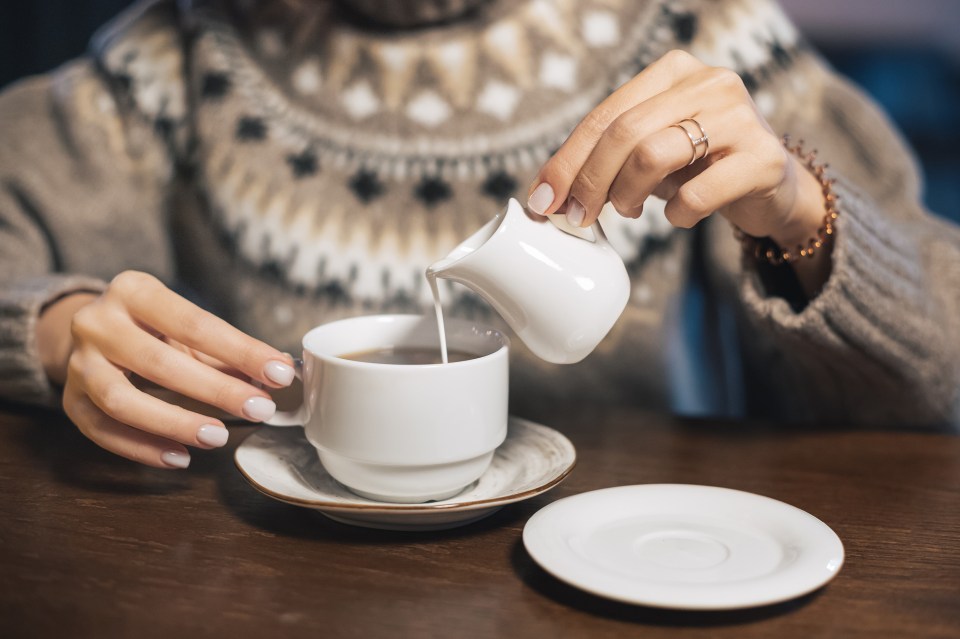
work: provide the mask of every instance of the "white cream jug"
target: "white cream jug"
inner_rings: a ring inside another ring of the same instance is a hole
[[[586,357],[608,333],[625,308],[630,292],[630,280],[623,262],[607,240],[598,223],[587,229],[573,229],[557,218],[553,220],[527,212],[517,200],[511,198],[506,209],[440,260],[430,266],[426,275],[464,284],[489,302],[532,352],[545,361],[566,364],[575,363]]]

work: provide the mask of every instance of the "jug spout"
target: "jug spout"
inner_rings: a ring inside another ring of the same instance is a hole
[[[461,261],[476,251],[488,241],[496,232],[504,218],[505,214],[501,212],[481,228],[451,251],[447,256],[431,264],[427,270],[427,277],[438,277],[446,279],[455,279],[461,269],[458,264],[462,267]]]

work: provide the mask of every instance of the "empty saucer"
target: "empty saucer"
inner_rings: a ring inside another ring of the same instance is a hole
[[[496,451],[491,465],[479,479],[460,493],[448,499],[420,504],[397,504],[374,501],[355,495],[332,478],[324,469],[313,446],[305,439],[302,429],[265,427],[252,434],[237,448],[234,458],[239,471],[258,490],[268,496],[290,504],[315,509],[334,520],[352,525],[393,530],[438,530],[464,525],[488,516],[504,505],[540,495],[559,484],[572,470],[576,459],[574,447],[566,437],[551,428],[511,416],[506,440]]]
[[[837,574],[844,560],[843,545],[833,530],[812,515],[780,501],[745,492],[718,487],[664,484],[614,487],[580,494],[552,502],[529,518],[523,533],[524,544],[534,560],[555,577],[583,590],[619,601],[658,607],[693,610],[719,610],[766,605],[798,597],[821,587]]]

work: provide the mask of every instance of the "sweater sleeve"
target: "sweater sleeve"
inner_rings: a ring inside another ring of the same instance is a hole
[[[49,406],[55,405],[58,399],[58,392],[49,381],[40,363],[36,342],[36,323],[44,306],[64,296],[80,292],[101,292],[105,287],[104,281],[83,275],[49,274],[40,276],[14,279],[0,286],[0,398],[26,403]]]
[[[164,202],[174,172],[173,149],[179,130],[171,112],[178,110],[177,94],[156,70],[166,58],[158,51],[164,41],[155,35],[169,23],[169,10],[145,4],[102,32],[89,57],[69,63],[51,74],[20,81],[0,94],[0,399],[54,406],[60,393],[47,381],[38,357],[35,330],[40,313],[49,303],[75,292],[101,292],[112,277],[125,269],[147,270],[168,281],[173,273],[173,261],[166,229]],[[151,94],[164,111],[158,115],[143,108]],[[136,49],[136,43],[149,41],[153,50]],[[168,50],[175,51],[173,39],[168,37]]]
[[[960,229],[924,210],[920,202],[920,181],[911,153],[883,114],[856,89],[809,53],[795,71],[804,90],[785,89],[776,97],[787,106],[770,119],[781,132],[805,139],[807,148],[816,148],[839,182],[834,186],[841,199],[830,277],[818,295],[797,311],[773,278],[760,278],[756,262],[744,258],[739,296],[755,338],[771,343],[776,363],[766,362],[768,374],[780,367],[792,371],[791,379],[782,385],[783,402],[805,418],[875,425],[957,426],[960,417]]]

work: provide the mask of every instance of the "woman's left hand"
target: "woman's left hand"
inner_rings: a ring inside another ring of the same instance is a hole
[[[784,249],[807,241],[816,235],[825,213],[820,183],[786,150],[754,104],[740,77],[732,70],[706,66],[687,52],[671,51],[613,93],[583,119],[563,145],[543,167],[530,189],[528,207],[539,214],[565,213],[569,222],[578,227],[593,224],[607,200],[625,217],[638,217],[649,194],[666,199],[665,217],[675,226],[689,228],[716,211],[754,237],[770,237]],[[709,150],[705,158],[705,143],[693,145],[702,130],[708,138]],[[691,136],[674,125],[683,122]]]

